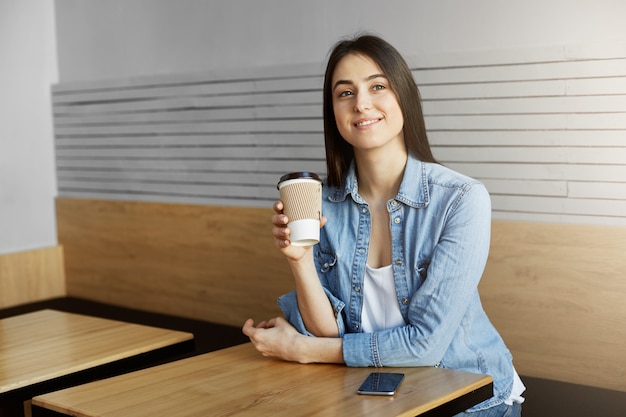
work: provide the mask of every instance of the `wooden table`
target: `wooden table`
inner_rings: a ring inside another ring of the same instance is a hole
[[[394,398],[357,395],[357,387],[374,368],[351,368],[339,365],[315,364],[305,365],[274,360],[261,356],[249,342],[233,347],[60,391],[33,398],[33,416],[69,415],[83,417],[223,416],[249,415],[258,417],[303,416],[385,416],[452,415],[492,396],[492,379],[488,376],[435,368],[388,368],[383,371],[404,372],[406,376]]]
[[[0,406],[9,407],[37,395],[99,378],[118,374],[129,368],[136,369],[168,354],[176,354],[193,349],[193,334],[129,323],[51,310],[43,310],[11,317],[0,320]]]

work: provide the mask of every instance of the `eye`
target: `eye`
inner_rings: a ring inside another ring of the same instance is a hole
[[[371,88],[375,91],[377,91],[384,90],[386,87],[384,85],[380,84],[376,84]]]
[[[348,90],[347,90],[340,92],[338,95],[338,97],[347,97],[353,95],[352,91]]]

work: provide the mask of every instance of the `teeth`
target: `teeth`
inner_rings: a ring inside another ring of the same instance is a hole
[[[364,126],[369,125],[378,121],[378,119],[374,119],[372,120],[365,121],[358,123],[357,122],[357,126]]]

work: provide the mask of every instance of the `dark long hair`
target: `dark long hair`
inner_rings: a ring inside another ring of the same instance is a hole
[[[328,181],[329,186],[342,187],[345,175],[354,157],[353,147],[341,137],[334,116],[332,100],[332,78],[336,67],[340,60],[351,53],[365,56],[373,60],[380,68],[389,81],[399,103],[404,121],[403,129],[405,144],[409,152],[422,161],[437,163],[432,153],[427,136],[419,91],[411,72],[406,62],[395,48],[387,42],[380,38],[372,35],[363,35],[358,37],[338,42],[331,51],[326,68],[323,91],[323,104],[324,130]]]

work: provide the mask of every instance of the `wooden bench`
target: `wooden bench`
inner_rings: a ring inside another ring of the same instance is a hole
[[[516,364],[524,374],[542,378],[553,379],[626,392],[626,304],[623,299],[626,294],[626,228],[515,222],[494,222],[492,244],[489,260],[480,288],[485,307],[495,325],[501,332],[514,354]]]
[[[59,241],[64,248],[68,296],[88,299],[111,304],[240,327],[247,318],[268,318],[280,314],[276,301],[277,295],[290,291],[292,285],[288,268],[281,255],[273,249],[270,218],[271,209],[91,200],[57,199],[57,213]]]
[[[64,296],[66,292],[65,285],[63,254],[62,247],[58,245],[33,250],[4,254],[0,254],[0,309],[29,303],[44,299]]]
[[[237,326],[249,317],[259,320],[281,314],[276,305],[277,296],[292,289],[291,276],[281,255],[274,249],[270,233],[271,209],[71,199],[57,200],[59,238],[65,253],[68,295],[75,297]],[[486,310],[511,349],[519,372],[528,376],[626,392],[624,342],[626,338],[626,305],[623,300],[626,289],[623,273],[626,269],[626,229],[605,227],[494,221],[491,253],[480,289]]]
[[[623,299],[626,294],[626,228],[554,224],[494,221],[492,225],[492,245],[485,273],[479,288],[485,309],[512,351],[515,363],[527,387],[524,415],[532,416],[621,416],[626,407],[626,304]]]

